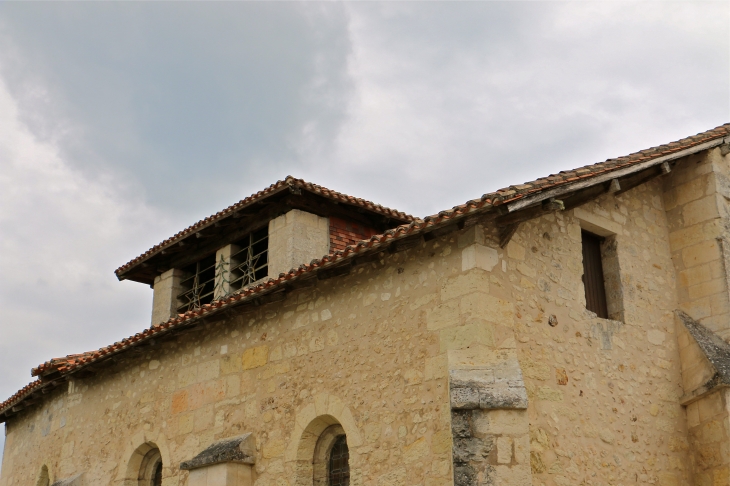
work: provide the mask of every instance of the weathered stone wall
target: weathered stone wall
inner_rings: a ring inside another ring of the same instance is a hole
[[[328,218],[318,216],[314,214],[295,209],[270,221],[269,228],[268,272],[270,277],[276,277],[283,272],[287,272],[303,263],[307,263],[328,254],[330,247]]]
[[[730,436],[728,432],[730,428],[730,420],[728,416],[728,392],[727,388],[721,388],[688,405],[687,410],[687,416],[689,431],[689,441],[691,448],[692,465],[695,472],[695,484],[699,486],[730,485]]]
[[[611,264],[619,266],[623,321],[600,319],[586,309],[582,281],[581,222],[573,212],[555,213],[522,225],[506,248],[505,271],[492,273],[490,288],[515,304],[515,331],[518,353],[529,398],[530,455],[533,484],[549,486],[592,484],[691,484],[684,408],[679,403],[682,385],[673,311],[676,307],[675,276],[668,240],[661,181],[656,180],[616,197],[608,194],[581,207],[578,215],[613,230]]]
[[[669,238],[674,264],[678,273],[677,288],[680,307],[691,316],[726,340],[730,339],[730,302],[728,290],[727,264],[730,259],[730,224],[727,198],[730,198],[730,185],[728,157],[721,154],[721,147],[689,157],[666,178],[664,197],[669,225]]]
[[[173,316],[177,314],[177,308],[180,304],[176,297],[182,292],[182,288],[180,284],[183,274],[182,270],[178,269],[171,269],[156,277],[153,286],[153,305],[151,323],[155,325],[166,322]]]
[[[1,485],[32,484],[45,463],[54,478],[66,478],[82,471],[89,484],[133,484],[134,470],[128,466],[142,444],[158,446],[164,462],[164,485],[186,484],[188,472],[178,470],[180,462],[191,459],[215,440],[252,431],[258,447],[254,473],[257,486],[307,484],[301,469],[309,431],[321,422],[336,420],[346,431],[351,451],[352,485],[450,484],[452,476],[450,418],[447,371],[437,367],[444,362],[437,333],[427,330],[426,315],[439,302],[440,284],[448,275],[462,271],[460,257],[442,242],[433,241],[414,250],[385,256],[383,260],[356,267],[351,275],[317,282],[314,287],[293,292],[284,301],[249,310],[224,322],[209,323],[196,330],[148,348],[141,354],[127,353],[117,364],[101,370],[96,376],[71,382],[67,390],[55,392],[42,406],[10,420]]]

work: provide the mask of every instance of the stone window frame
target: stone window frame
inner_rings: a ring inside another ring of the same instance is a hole
[[[583,274],[582,279],[585,292],[586,308],[595,313],[601,318],[608,318],[608,298],[605,286],[606,277],[603,271],[603,253],[602,248],[605,238],[582,229],[581,232],[583,263]]]
[[[313,471],[313,486],[329,486],[329,473],[330,457],[332,449],[335,444],[340,437],[346,437],[346,433],[340,424],[333,424],[326,428],[319,436],[314,450],[314,454],[312,459]]]
[[[143,456],[140,464],[139,473],[137,478],[139,486],[155,486],[154,482],[156,474],[161,474],[162,462],[161,451],[157,448],[151,448]]]
[[[624,322],[625,317],[624,298],[621,280],[621,267],[618,252],[618,238],[622,233],[622,227],[614,222],[605,219],[581,208],[575,208],[574,213],[582,232],[590,233],[603,239],[600,248],[608,317],[606,320]],[[580,249],[582,266],[582,240],[582,236]],[[585,286],[583,295],[585,299]],[[600,317],[596,318],[605,319]]]

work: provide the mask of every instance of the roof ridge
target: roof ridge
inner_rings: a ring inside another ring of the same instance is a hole
[[[288,175],[283,180],[279,180],[265,188],[191,225],[159,243],[115,270],[117,276],[157,252],[202,228],[264,197],[277,192],[288,187],[297,187],[306,189],[317,194],[361,207],[403,220],[413,220],[414,217],[404,212],[386,207],[368,200],[338,192],[308,181]]]

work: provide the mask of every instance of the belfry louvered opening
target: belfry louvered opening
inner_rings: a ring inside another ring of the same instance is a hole
[[[582,243],[583,265],[584,269],[583,280],[585,290],[586,304],[586,308],[595,313],[602,318],[609,318],[601,249],[603,238],[588,232],[582,230]]]
[[[231,291],[239,290],[244,287],[268,276],[268,226],[251,233],[242,239],[233,244],[234,250],[231,255],[231,266],[230,285]]]
[[[212,302],[214,297],[215,283],[215,271],[216,261],[215,254],[202,259],[195,263],[183,268],[183,276],[180,284],[183,291],[177,296],[178,304],[177,312],[182,313],[199,308],[203,305]]]

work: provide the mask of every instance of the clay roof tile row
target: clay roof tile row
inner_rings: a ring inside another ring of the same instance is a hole
[[[367,200],[347,195],[288,175],[284,180],[280,180],[266,188],[206,218],[197,222],[160,243],[118,268],[115,273],[119,275],[157,253],[225,217],[268,196],[291,187],[306,190],[339,202],[343,202],[364,208],[401,221],[413,221],[413,216],[372,202]]]

